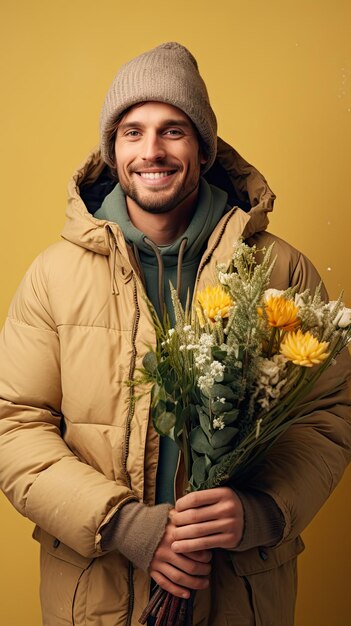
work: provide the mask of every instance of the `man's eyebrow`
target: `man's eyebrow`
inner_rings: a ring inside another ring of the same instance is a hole
[[[171,118],[171,119],[164,120],[161,125],[162,126],[174,126],[189,127],[193,126],[190,120],[179,119],[175,118]]]
[[[190,120],[186,120],[182,119],[173,118],[171,119],[167,119],[162,121],[159,126],[162,128],[173,126],[177,126],[187,128],[192,128],[192,124]],[[126,122],[122,122],[118,127],[119,129],[124,130],[129,129],[127,128],[143,127],[145,124],[137,120],[133,120]]]

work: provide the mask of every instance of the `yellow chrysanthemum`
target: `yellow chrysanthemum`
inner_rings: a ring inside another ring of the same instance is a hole
[[[300,322],[298,315],[298,309],[293,301],[287,299],[282,296],[270,296],[266,301],[264,305],[265,314],[266,314],[269,325],[272,327],[280,328],[286,331],[292,330],[298,326]],[[262,316],[262,309],[259,310]]]
[[[213,322],[220,318],[228,318],[230,309],[233,305],[233,302],[228,293],[225,292],[221,286],[208,286],[197,294],[197,301],[201,306],[197,310],[201,324],[203,322],[201,312],[209,321]]]
[[[284,338],[281,344],[281,353],[289,360],[295,364],[305,367],[310,367],[322,363],[330,354],[326,351],[330,343],[326,342],[320,342],[309,332],[303,333],[300,329],[296,331],[288,333]]]

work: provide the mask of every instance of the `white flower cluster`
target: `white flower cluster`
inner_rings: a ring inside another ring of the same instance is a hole
[[[260,358],[258,361],[258,375],[256,383],[257,387],[256,388],[257,402],[265,409],[269,409],[271,402],[279,397],[282,388],[287,381],[285,374],[286,374],[286,366],[287,360],[283,355],[277,354],[270,359],[266,358]]]
[[[226,398],[217,396],[216,399],[216,401],[222,403],[220,404],[225,404],[226,402]]]
[[[214,429],[223,430],[225,426],[224,420],[223,416],[220,416],[213,419],[212,425]]]
[[[181,351],[188,350],[188,351],[197,349],[197,344],[193,342],[195,342],[195,335],[194,331],[191,326],[192,325],[185,325],[183,328],[182,336],[184,343],[183,343],[179,346],[179,350]]]
[[[194,360],[196,365],[200,371],[203,371],[212,359],[211,353],[211,349],[214,344],[214,340],[211,335],[206,333],[202,333],[199,339],[198,344],[193,348],[197,350],[196,351],[195,359]]]
[[[203,375],[199,376],[198,381],[198,385],[201,391],[205,391],[209,389],[213,386],[215,382],[221,382],[224,377],[224,372],[225,366],[218,361],[214,360],[206,368]]]

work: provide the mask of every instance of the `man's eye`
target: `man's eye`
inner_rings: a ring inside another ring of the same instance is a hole
[[[169,129],[164,133],[172,136],[179,136],[183,133],[180,130],[176,129]]]
[[[126,136],[132,137],[136,137],[140,135],[139,131],[135,130],[130,130],[126,132]]]

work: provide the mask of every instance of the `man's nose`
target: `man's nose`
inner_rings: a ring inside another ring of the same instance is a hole
[[[166,155],[166,151],[163,142],[162,138],[156,133],[147,133],[144,137],[143,145],[142,150],[142,158],[145,160],[151,161],[163,159]]]

